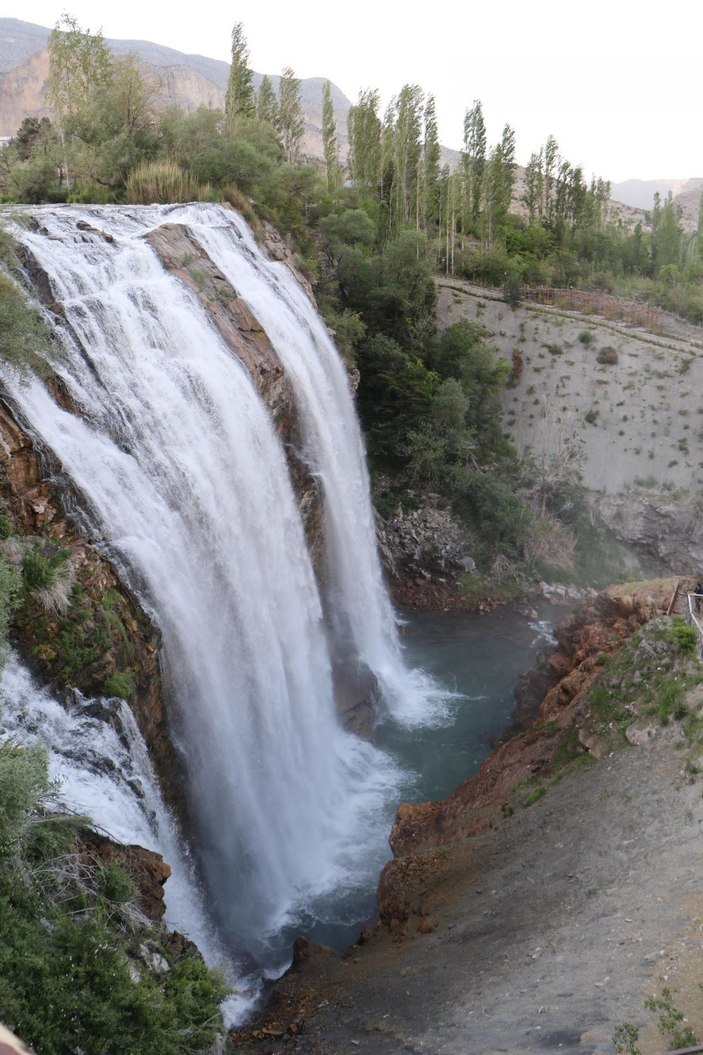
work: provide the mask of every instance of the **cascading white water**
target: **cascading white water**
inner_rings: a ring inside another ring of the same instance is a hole
[[[40,380],[4,379],[24,415],[83,494],[98,527],[153,610],[163,634],[166,673],[174,701],[174,728],[187,768],[197,856],[202,863],[211,910],[231,943],[265,963],[280,929],[334,889],[370,885],[387,854],[388,800],[399,775],[387,756],[339,728],[334,711],[329,656],[320,602],[282,449],[247,374],[218,337],[196,299],[164,270],[141,235],[164,220],[165,209],[89,209],[69,207],[34,210],[42,234],[17,227],[15,232],[46,272],[73,335],[57,368],[83,417],[62,410]]]
[[[365,664],[380,681],[383,702],[396,720],[408,724],[427,721],[430,702],[441,711],[441,698],[423,672],[406,670],[401,658],[394,614],[384,587],[378,553],[365,454],[345,369],[322,320],[287,265],[269,260],[261,253],[246,223],[235,213],[211,205],[192,205],[169,210],[169,221],[187,224],[192,234],[246,302],[271,341],[292,382],[302,416],[306,461],[323,482],[325,498],[325,533],[331,589],[328,599],[336,650]]]

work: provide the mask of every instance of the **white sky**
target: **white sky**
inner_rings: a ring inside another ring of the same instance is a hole
[[[355,103],[360,88],[379,88],[384,105],[405,83],[416,83],[435,96],[442,143],[460,148],[464,113],[477,97],[482,101],[490,143],[496,142],[506,121],[516,130],[518,162],[524,164],[552,133],[571,164],[582,164],[586,178],[595,175],[611,180],[703,177],[703,138],[699,133],[703,98],[703,67],[698,54],[703,24],[703,4],[696,0],[667,9],[646,0],[588,0],[579,4],[546,0],[533,4],[520,0],[460,0],[456,14],[450,4],[361,0],[333,4],[327,0],[247,0],[231,6],[218,0],[200,0],[195,4],[158,0],[125,0],[105,5],[88,0],[26,0],[10,15],[51,28],[67,9],[84,29],[101,30],[105,37],[149,40],[183,51],[228,60],[232,24],[242,21],[249,45],[251,66],[256,72],[274,74],[290,64],[298,77],[326,76]]]

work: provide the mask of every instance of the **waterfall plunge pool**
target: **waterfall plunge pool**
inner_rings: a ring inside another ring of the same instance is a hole
[[[538,618],[529,618],[514,609],[499,608],[488,614],[445,612],[415,612],[402,614],[402,637],[405,662],[410,669],[422,669],[447,692],[442,712],[432,724],[402,725],[388,717],[375,728],[375,744],[394,759],[404,775],[397,790],[400,797],[388,806],[389,833],[399,803],[441,799],[451,793],[461,782],[474,774],[489,753],[493,742],[505,732],[515,708],[514,690],[521,675],[536,665],[542,653],[549,650],[553,641],[552,626],[563,618],[566,611],[542,601],[534,606]],[[337,891],[331,903],[315,905],[307,917],[299,918],[286,936],[291,942],[298,934],[342,952],[357,940],[361,930],[376,916],[375,885],[365,891],[350,890],[347,896]]]

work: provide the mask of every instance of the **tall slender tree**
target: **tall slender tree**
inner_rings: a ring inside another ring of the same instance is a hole
[[[304,132],[304,122],[301,101],[301,90],[300,83],[291,67],[287,66],[283,69],[279,84],[278,109],[278,125],[285,158],[290,164],[298,160]]]
[[[50,34],[48,43],[49,57],[49,71],[47,94],[62,145],[64,178],[71,183],[73,152],[72,134],[74,125],[79,115],[95,105],[101,94],[109,88],[112,80],[112,69],[110,55],[101,32],[93,34],[88,30],[82,30],[74,17],[64,13]]]
[[[545,222],[552,224],[553,220],[553,203],[555,195],[555,187],[556,179],[555,174],[558,162],[559,150],[557,142],[553,135],[549,135],[542,152],[543,162],[543,205],[542,214]]]
[[[328,193],[334,198],[338,194],[340,181],[339,151],[336,134],[336,126],[330,81],[326,80],[323,86],[322,97],[322,124],[323,146],[326,169]]]
[[[359,95],[358,102],[350,108],[347,121],[347,127],[349,146],[348,165],[350,177],[355,184],[373,188],[373,193],[378,195],[381,181],[381,138],[382,126],[378,112],[380,96],[378,90],[362,90]]]
[[[397,227],[408,222],[416,216],[418,191],[418,174],[421,157],[421,140],[423,93],[418,85],[405,85],[398,96],[394,110],[393,158],[394,164],[394,193],[392,197],[392,224]]]
[[[268,75],[264,75],[259,86],[256,104],[256,115],[257,119],[260,124],[268,124],[274,128],[278,128],[278,104],[275,92],[270,79]]]
[[[475,100],[471,109],[466,111],[464,122],[464,129],[462,161],[462,169],[464,180],[464,192],[468,225],[477,227],[480,215],[485,174],[487,149],[485,124],[480,100]]]
[[[425,102],[424,115],[424,132],[422,162],[422,203],[423,225],[427,234],[438,223],[439,217],[440,148],[437,125],[435,100],[433,95],[428,95]]]
[[[532,153],[525,171],[525,192],[522,199],[528,211],[528,221],[532,224],[540,221],[543,213],[543,161],[542,150],[536,153]]]
[[[231,136],[236,130],[238,121],[242,118],[251,118],[255,116],[256,110],[252,71],[249,66],[249,51],[242,23],[238,22],[233,26],[231,38],[231,62],[225,101],[225,132]]]

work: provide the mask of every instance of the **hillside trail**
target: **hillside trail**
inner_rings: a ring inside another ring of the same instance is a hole
[[[613,1052],[613,1031],[627,1021],[641,1029],[639,1049],[643,1055],[656,1055],[671,1047],[657,1032],[654,1015],[644,1008],[646,998],[659,997],[666,986],[699,1035],[703,1028],[703,881],[703,805],[701,780],[686,773],[679,728],[671,724],[643,746],[622,749],[588,769],[568,775],[531,807],[505,819],[496,830],[445,852],[423,891],[426,909],[416,933],[399,940],[381,928],[341,959],[330,953],[317,954],[290,976],[271,1004],[267,1026],[239,1040],[236,1051],[319,1055],[409,1053],[416,1055],[490,1055],[517,1053],[579,1055]]]
[[[600,322],[612,330],[631,336],[637,332],[660,341],[668,339],[698,348],[703,347],[703,328],[674,313],[660,309],[651,309],[657,320],[657,326],[653,330],[643,325],[639,326],[628,320],[627,316],[634,302],[612,295],[607,295],[607,301],[622,305],[623,318],[619,318],[608,312],[580,311],[575,308],[544,303],[538,299],[522,301],[522,307],[536,312],[567,316],[583,321]],[[503,302],[503,292],[498,288],[481,286],[456,276],[440,275],[436,279],[437,287],[449,289],[456,288],[476,297]]]

